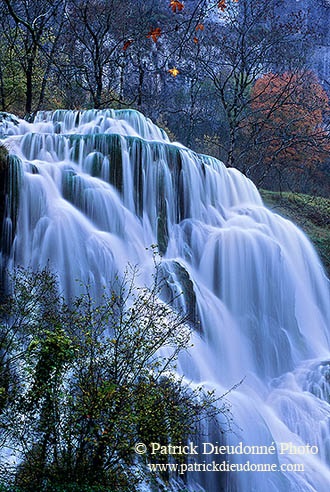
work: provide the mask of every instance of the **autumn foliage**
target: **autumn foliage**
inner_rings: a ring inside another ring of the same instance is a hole
[[[184,7],[184,4],[181,2],[177,0],[172,0],[169,5],[172,9],[174,13],[177,11],[182,11]]]
[[[154,42],[157,42],[159,38],[162,34],[161,29],[158,27],[154,29],[152,27],[147,35],[147,38],[151,38]]]
[[[133,42],[133,40],[129,40],[125,42],[123,48],[124,51],[126,51]]]
[[[226,2],[225,4],[225,0],[220,0],[218,3],[217,7],[222,11],[224,11],[227,7]]]
[[[320,163],[327,159],[330,151],[329,135],[324,124],[324,116],[330,109],[328,96],[312,71],[301,73],[293,73],[287,72],[280,74],[269,73],[258,79],[252,90],[252,101],[251,105],[252,113],[249,123],[255,134],[254,137],[256,142],[261,141],[264,154],[264,163],[279,168],[289,167],[293,172],[304,172],[307,168],[316,169]]]
[[[170,73],[171,73],[171,75],[175,78],[179,73],[178,69],[175,67],[167,71]]]

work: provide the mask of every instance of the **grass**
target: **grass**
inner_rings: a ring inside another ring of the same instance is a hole
[[[309,237],[313,243],[325,267],[328,276],[330,279],[330,200],[322,197],[317,197],[299,193],[283,192],[283,193],[264,190],[259,190],[265,205],[276,212],[292,221],[302,229]]]

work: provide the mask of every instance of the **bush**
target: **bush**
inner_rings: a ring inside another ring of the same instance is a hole
[[[46,270],[36,273],[18,268],[11,277],[13,289],[1,308],[1,327],[0,368],[5,369],[3,385],[6,397],[2,404],[0,423],[4,446],[10,444],[19,450],[20,465],[13,470],[7,465],[3,473],[3,483],[12,483],[22,491],[55,491],[94,490],[134,490],[141,481],[148,479],[143,464],[152,458],[148,454],[137,459],[133,446],[139,442],[158,442],[165,445],[187,441],[188,437],[197,432],[202,419],[215,419],[220,412],[224,414],[229,427],[231,418],[227,404],[211,392],[205,392],[202,387],[192,388],[175,375],[175,363],[179,353],[190,346],[190,331],[185,316],[173,310],[173,301],[166,303],[159,301],[163,285],[159,264],[155,262],[154,282],[150,288],[135,286],[137,269],[133,268],[121,278],[117,278],[98,301],[92,298],[87,285],[84,293],[67,304],[59,294],[56,276]],[[162,356],[159,350],[167,348],[166,355]]]

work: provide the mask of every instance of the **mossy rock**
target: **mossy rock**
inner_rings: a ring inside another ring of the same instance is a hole
[[[3,231],[4,225],[3,225],[6,207],[6,187],[8,171],[8,162],[7,164],[8,150],[2,145],[0,145],[0,250],[3,250],[4,240],[3,235]],[[3,295],[4,291],[5,279],[4,265],[1,265],[2,269],[0,273],[0,300]]]
[[[168,230],[168,226],[167,222],[168,218],[167,203],[165,199],[165,181],[163,173],[159,174],[158,187],[158,206],[157,229],[157,241],[160,254],[163,255],[165,254],[168,244],[169,237]]]
[[[1,237],[2,235],[3,221],[5,212],[6,190],[6,183],[7,179],[8,165],[7,161],[8,151],[6,147],[0,144],[0,225]]]
[[[93,164],[92,174],[98,177],[101,173],[102,156],[109,158],[110,170],[110,183],[114,186],[121,192],[123,185],[122,158],[122,153],[120,136],[116,134],[95,134],[93,135],[69,135],[70,143],[72,147],[71,154],[71,158],[75,163],[79,163],[80,157],[85,158],[89,153],[93,153],[97,156]],[[80,155],[81,149],[81,141],[84,140],[83,152],[83,156]]]
[[[7,166],[7,160],[8,152],[7,148],[3,145],[0,145],[0,172],[2,172]]]
[[[7,149],[3,146],[0,146],[0,225],[1,237],[0,246],[3,253],[6,257],[10,254],[11,246],[15,236],[16,231],[20,192],[22,181],[22,174],[21,161],[17,156],[9,154]],[[11,226],[10,230],[4,227],[6,216],[11,219]]]
[[[77,175],[75,171],[72,168],[68,168],[63,171],[62,176],[62,187],[63,197],[67,200],[73,203],[74,195],[74,180]]]
[[[165,206],[164,212],[161,211],[157,219],[157,242],[160,255],[164,255],[167,249],[169,237],[168,234],[167,219],[166,208]]]
[[[121,193],[123,188],[123,179],[122,160],[122,156],[121,141],[119,135],[109,135],[110,143],[110,147],[107,156],[109,160],[110,166],[110,181]]]
[[[167,299],[168,299],[182,295],[184,299],[186,308],[186,314],[188,322],[192,323],[195,329],[197,326],[200,328],[199,322],[199,318],[196,295],[194,290],[194,286],[189,274],[185,267],[177,261],[171,260],[162,264],[162,271],[165,280],[167,291],[163,293]],[[176,282],[177,280],[181,287],[181,291],[177,291]]]

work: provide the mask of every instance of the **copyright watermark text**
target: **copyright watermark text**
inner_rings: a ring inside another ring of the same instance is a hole
[[[148,445],[141,443],[135,444],[135,452],[140,455],[147,454],[148,452],[152,455],[170,455],[174,456],[181,455],[191,456],[198,455],[271,455],[279,454],[282,455],[314,455],[318,454],[319,450],[317,446],[308,444],[302,445],[296,445],[291,442],[282,442],[278,443],[272,442],[271,445],[246,445],[241,442],[237,445],[221,445],[214,443],[205,442],[197,445],[191,442],[186,445],[174,445],[170,444],[165,446],[154,442]]]

